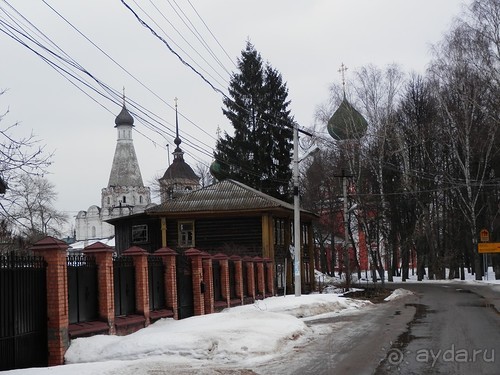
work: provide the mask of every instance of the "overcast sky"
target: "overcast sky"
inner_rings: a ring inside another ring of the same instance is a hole
[[[382,68],[396,62],[407,72],[423,72],[431,57],[430,47],[439,41],[463,9],[464,0],[258,0],[251,1],[195,0],[140,1],[125,0],[127,4],[186,61],[218,89],[227,92],[230,71],[235,71],[235,62],[249,39],[265,60],[280,72],[289,89],[290,109],[301,127],[312,126],[315,108],[327,100],[329,85],[342,82],[338,69],[343,62],[348,68],[347,74],[369,63]],[[230,132],[231,126],[222,114],[222,96],[189,67],[183,64],[167,46],[137,21],[133,13],[119,0],[48,0],[42,1],[9,0],[0,2],[0,31],[8,30],[1,22],[13,23],[5,11],[11,16],[18,12],[16,29],[27,28],[27,21],[20,21],[20,13],[62,50],[58,50],[40,35],[35,38],[60,55],[64,53],[100,81],[120,94],[124,86],[127,98],[145,108],[154,119],[149,124],[136,118],[134,142],[144,182],[148,186],[155,176],[163,174],[168,165],[166,144],[173,152],[174,114],[174,98],[178,97],[180,130],[185,158],[193,167],[199,162],[210,163],[218,126]],[[116,142],[115,118],[121,107],[109,99],[110,94],[101,89],[98,94],[53,68],[39,57],[2,32],[0,36],[0,89],[9,89],[0,99],[0,110],[11,110],[0,127],[18,121],[22,124],[15,132],[24,135],[34,132],[46,149],[55,153],[47,178],[56,186],[59,196],[56,208],[73,216],[92,205],[100,205],[101,189],[107,186]],[[80,74],[92,86],[99,87],[88,75]],[[64,66],[60,60],[44,52],[51,61]],[[98,49],[109,55],[114,62]]]

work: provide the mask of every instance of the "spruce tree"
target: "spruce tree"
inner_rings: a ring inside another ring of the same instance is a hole
[[[229,96],[223,99],[223,112],[234,127],[234,136],[226,134],[218,140],[214,156],[224,176],[241,182],[265,193],[280,199],[291,200],[290,192],[292,172],[291,167],[293,118],[290,114],[288,95],[288,90],[279,72],[263,61],[261,56],[249,41],[237,64],[239,71],[233,74],[229,87]]]

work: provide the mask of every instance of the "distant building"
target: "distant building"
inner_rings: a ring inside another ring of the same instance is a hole
[[[172,164],[168,167],[163,176],[159,179],[161,200],[161,204],[170,199],[176,198],[194,190],[198,190],[200,187],[200,177],[196,175],[192,168],[185,162],[183,156],[184,152],[180,149],[181,140],[179,136],[179,129],[177,109],[177,101],[175,105],[176,117],[176,137],[174,141],[176,147],[173,153],[174,158]]]
[[[254,189],[235,180],[226,179],[149,208],[140,214],[117,218],[110,221],[116,228],[115,249],[119,255],[134,245],[152,253],[161,248],[172,248],[180,254],[192,247],[213,255],[221,253],[243,257],[271,258],[274,268],[276,291],[293,290],[293,261],[291,257],[290,248],[294,238],[293,230],[294,206]],[[318,218],[314,213],[300,209],[301,231],[301,254],[303,290],[308,293],[314,290],[314,248],[312,224]]]
[[[134,120],[126,107],[124,98],[122,110],[115,119],[115,127],[117,131],[117,140],[113,162],[107,187],[101,190],[101,206],[93,205],[85,211],[80,211],[75,219],[76,241],[82,241],[106,238],[114,236],[114,227],[104,221],[114,218],[142,212],[151,204],[151,197],[150,188],[144,186],[134,147],[132,136]]]

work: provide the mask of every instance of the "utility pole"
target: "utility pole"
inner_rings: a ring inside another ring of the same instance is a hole
[[[346,283],[346,290],[348,291],[350,287],[350,277],[351,279],[350,270],[350,262],[348,248],[348,213],[347,190],[347,177],[344,170],[342,170],[342,174],[343,192],[344,230],[344,245],[343,254],[345,271]]]
[[[332,177],[338,177],[342,178],[343,194],[343,216],[344,232],[343,255],[343,262],[345,271],[346,283],[346,289],[347,291],[350,287],[351,276],[350,271],[350,262],[348,248],[348,244],[349,230],[348,232],[349,218],[348,220],[349,211],[353,209],[355,205],[348,210],[347,187],[347,178],[354,177],[351,175],[347,175],[344,169],[342,169],[341,175],[335,175]]]
[[[298,153],[298,125],[295,123],[293,130],[293,183],[294,205],[294,279],[295,295],[296,297],[301,296],[301,263],[300,222],[300,201],[299,192]]]
[[[297,297],[301,296],[301,236],[300,213],[299,179],[299,172],[298,165],[300,161],[298,154],[298,135],[299,131],[304,134],[312,137],[312,134],[304,130],[300,129],[297,123],[294,123],[293,128],[293,184],[294,206],[294,280],[295,296]]]

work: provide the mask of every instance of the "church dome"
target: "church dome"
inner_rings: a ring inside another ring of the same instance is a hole
[[[172,163],[167,169],[162,178],[163,180],[184,179],[188,180],[199,181],[200,178],[196,175],[192,168],[186,163],[182,157],[174,158]]]
[[[220,181],[225,179],[227,176],[225,172],[222,167],[221,163],[219,161],[215,160],[210,166],[210,172],[212,176],[216,179]]]
[[[129,112],[124,104],[121,111],[118,115],[115,120],[115,124],[116,126],[125,125],[129,125],[133,126],[134,122],[134,119]]]
[[[360,139],[365,134],[368,124],[364,117],[344,98],[342,102],[329,121],[327,127],[329,134],[336,140]]]

